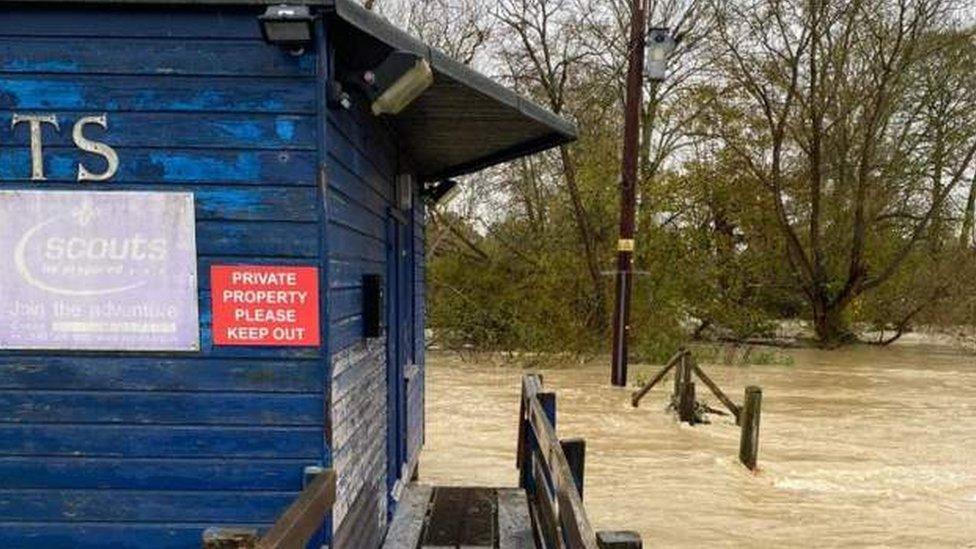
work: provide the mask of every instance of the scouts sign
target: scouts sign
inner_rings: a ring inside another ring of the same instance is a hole
[[[194,199],[190,193],[0,191],[0,294],[0,349],[19,349],[151,351],[199,351],[199,325],[196,265]]]

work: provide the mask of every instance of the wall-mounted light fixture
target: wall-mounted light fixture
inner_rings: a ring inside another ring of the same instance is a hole
[[[434,79],[432,68],[427,60],[415,54],[402,51],[394,51],[376,69],[363,73],[362,78],[364,88],[372,103],[372,112],[377,116],[384,114],[395,115],[400,113],[432,86]]]
[[[645,72],[648,79],[654,82],[660,82],[664,81],[667,75],[668,62],[671,55],[677,46],[678,40],[671,34],[669,29],[664,27],[654,27],[649,30],[647,42],[647,50]]]
[[[427,183],[424,188],[422,196],[429,204],[436,204],[445,201],[449,201],[460,189],[458,181],[454,180],[444,180],[434,183]]]
[[[265,13],[258,18],[260,23],[262,34],[266,42],[288,49],[295,53],[302,53],[305,47],[313,41],[314,33],[314,19],[307,6],[289,5],[269,6]]]

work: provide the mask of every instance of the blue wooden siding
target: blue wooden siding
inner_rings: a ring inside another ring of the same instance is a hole
[[[0,121],[0,175],[0,189],[74,189],[79,152],[70,144],[70,126],[82,115],[107,113],[109,128],[100,134],[121,156],[120,170],[112,182],[84,187],[93,190],[181,190],[195,193],[199,260],[202,352],[186,356],[0,352],[0,546],[13,548],[106,547],[199,547],[202,529],[216,525],[268,526],[301,489],[303,467],[330,461],[324,442],[325,409],[322,392],[330,390],[325,349],[253,349],[213,348],[210,330],[209,267],[215,263],[249,263],[327,266],[322,252],[321,199],[317,179],[321,133],[314,53],[296,58],[262,43],[254,11],[184,11],[5,7],[0,20]],[[44,129],[47,183],[31,183],[27,133],[22,126],[11,132],[9,118],[13,112],[54,112],[63,130]],[[359,245],[336,238],[335,247]],[[96,169],[97,158],[85,156],[85,162]]]
[[[0,121],[16,112],[54,112],[63,130],[44,132],[46,183],[31,183],[27,131],[0,123],[0,188],[78,189],[74,179],[79,159],[97,170],[99,160],[78,152],[70,141],[70,126],[82,115],[108,113],[108,131],[88,127],[88,136],[108,142],[121,156],[120,170],[111,182],[85,185],[88,190],[162,190],[194,192],[196,203],[202,352],[185,356],[0,352],[0,547],[197,547],[203,529],[217,524],[266,527],[300,491],[304,466],[320,464],[336,467],[339,479],[334,531],[353,547],[370,546],[382,536],[387,515],[387,451],[387,338],[362,339],[362,274],[387,274],[387,225],[396,174],[409,169],[388,126],[363,110],[325,111],[323,74],[329,73],[328,56],[293,57],[261,42],[254,12],[235,9],[172,11],[103,8],[91,10],[9,8],[0,21]],[[322,349],[213,348],[211,326],[209,266],[230,263],[317,265],[322,269],[325,343]],[[424,214],[418,191],[410,212],[406,261],[409,285],[402,299],[404,355],[419,366],[406,391],[408,460],[416,458],[424,438]],[[319,178],[319,166],[325,167],[325,185]]]
[[[329,342],[332,355],[332,449],[338,484],[337,503],[333,512],[337,545],[359,543],[365,548],[377,541],[385,530],[387,513],[387,416],[387,338],[364,341],[362,319],[362,275],[387,273],[387,210],[393,203],[393,183],[397,172],[396,149],[388,132],[377,120],[360,109],[330,111],[327,139],[328,157],[328,246],[330,274]]]

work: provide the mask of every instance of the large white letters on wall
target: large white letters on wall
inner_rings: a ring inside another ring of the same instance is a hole
[[[106,168],[100,173],[95,173],[88,169],[83,163],[79,163],[77,173],[77,182],[98,182],[110,180],[117,172],[119,167],[119,157],[115,150],[106,144],[91,139],[85,136],[85,126],[96,125],[108,130],[107,114],[96,116],[84,116],[76,121],[72,129],[72,138],[76,147],[85,152],[100,156],[105,160]],[[43,138],[45,126],[49,126],[56,131],[61,131],[61,126],[56,114],[30,114],[14,113],[11,122],[11,128],[16,131],[21,124],[29,129],[31,162],[31,181],[45,181]]]

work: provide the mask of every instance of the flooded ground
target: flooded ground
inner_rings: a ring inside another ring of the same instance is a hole
[[[596,529],[638,529],[651,547],[731,546],[736,547],[976,547],[976,357],[944,348],[901,347],[888,349],[858,348],[833,352],[810,350],[791,351],[793,365],[745,366],[704,365],[707,372],[739,402],[745,386],[755,384],[764,388],[759,474],[752,475],[737,464],[738,430],[731,419],[717,418],[708,426],[680,426],[664,410],[666,388],[655,388],[638,409],[630,407],[630,392],[609,388],[609,366],[602,362],[578,367],[541,370],[548,388],[557,392],[559,436],[585,438],[588,444],[585,502]],[[423,482],[450,485],[515,485],[514,458],[521,369],[463,361],[452,355],[434,355],[429,362],[427,444],[420,469]],[[648,375],[653,368],[642,366],[635,369]]]

